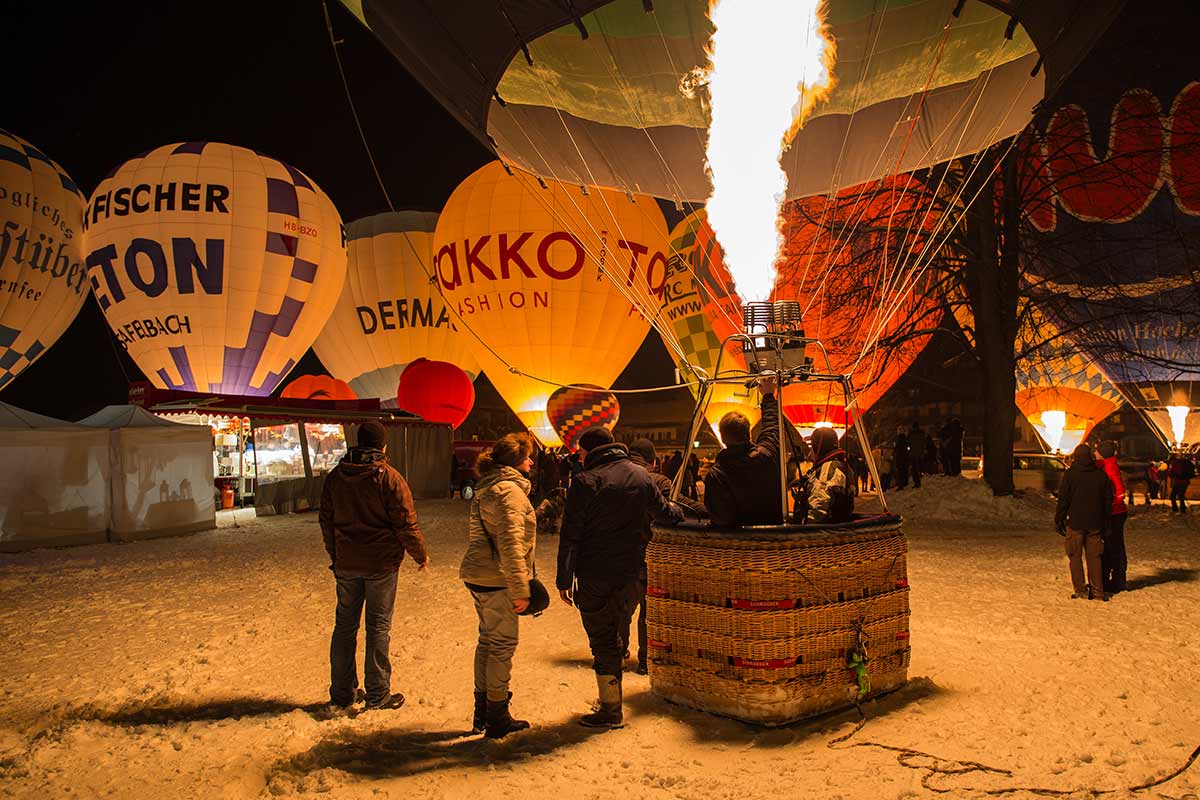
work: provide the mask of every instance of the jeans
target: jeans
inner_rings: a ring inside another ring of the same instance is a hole
[[[1128,512],[1110,516],[1104,539],[1102,558],[1102,573],[1105,592],[1118,592],[1124,590],[1126,582],[1127,560],[1124,537],[1124,529]]]
[[[1190,482],[1189,480],[1173,479],[1171,482],[1171,489],[1170,498],[1172,510],[1185,511],[1187,507],[1185,497]]]
[[[636,576],[622,582],[578,578],[573,600],[579,610],[593,657],[593,668],[597,675],[621,676],[623,656],[629,642],[629,632],[633,610],[639,601],[639,583]]]
[[[358,684],[356,664],[357,636],[360,618],[365,607],[365,630],[364,685],[367,703],[382,703],[390,696],[391,667],[389,657],[390,630],[397,586],[397,570],[384,573],[365,576],[345,576],[335,573],[337,590],[337,605],[330,647],[331,682],[329,690],[331,703],[347,706],[354,702]]]
[[[470,591],[479,622],[478,639],[474,657],[474,692],[486,692],[488,700],[495,702],[507,700],[512,668],[512,660],[518,643],[519,617],[513,610],[511,596],[507,588],[489,592]]]
[[[1105,597],[1102,578],[1102,552],[1104,548],[1103,539],[1099,531],[1079,531],[1070,528],[1066,533],[1065,550],[1069,560],[1069,566],[1074,594],[1086,596],[1090,593],[1092,598],[1099,599]],[[1086,559],[1087,577],[1086,583],[1084,576],[1084,563]]]

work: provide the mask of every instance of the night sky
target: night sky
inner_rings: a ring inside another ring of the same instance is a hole
[[[353,122],[337,70],[319,0],[181,3],[55,3],[42,0],[8,0],[3,13],[5,44],[0,53],[6,80],[0,126],[24,138],[58,162],[87,194],[119,163],[146,150],[176,141],[217,140],[257,150],[303,169],[330,196],[346,222],[388,210]],[[440,210],[457,184],[493,156],[448,114],[336,0],[330,0],[329,9],[356,108],[396,209]],[[0,400],[59,418],[78,419],[107,404],[126,402],[128,380],[143,379],[136,365],[120,351],[94,300],[90,296],[73,325],[43,356],[0,393]],[[616,385],[625,387],[670,383],[673,367],[663,345],[652,334]],[[290,375],[324,371],[310,351]]]

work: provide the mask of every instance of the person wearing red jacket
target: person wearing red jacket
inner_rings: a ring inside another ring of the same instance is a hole
[[[1104,537],[1104,547],[1102,555],[1102,568],[1103,588],[1107,594],[1123,591],[1126,583],[1127,557],[1124,539],[1124,529],[1128,514],[1125,496],[1125,489],[1118,463],[1116,442],[1106,441],[1098,445],[1098,465],[1107,475],[1113,487],[1113,502]]]

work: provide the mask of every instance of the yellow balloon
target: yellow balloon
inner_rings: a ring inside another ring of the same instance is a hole
[[[24,139],[0,129],[0,388],[4,387],[54,343],[75,318],[87,295],[86,270],[83,264],[83,194],[60,166]]]
[[[455,364],[474,378],[480,370],[466,340],[470,335],[459,329],[437,288],[430,283],[436,213],[409,211],[379,214],[347,224],[348,268],[346,281],[333,314],[314,343],[313,350],[333,376],[348,383],[359,397],[380,399],[394,405],[400,375],[409,362],[421,357]]]
[[[548,442],[546,403],[559,384],[592,384],[609,388],[637,350],[650,326],[640,310],[657,310],[667,271],[665,219],[653,199],[613,191],[547,182],[544,189],[533,176],[522,173],[509,174],[495,161],[468,177],[453,193],[439,217],[435,237],[435,267],[442,289],[461,317],[495,353],[468,335],[474,354],[502,397],[541,441]],[[529,376],[512,373],[504,362]]]
[[[122,164],[101,183],[89,200],[85,218],[88,268],[92,287],[114,333],[150,380],[161,388],[249,395],[269,395],[313,342],[336,304],[346,273],[345,237],[338,212],[327,196],[300,170],[244,148],[220,143],[189,142],[163,146]]]

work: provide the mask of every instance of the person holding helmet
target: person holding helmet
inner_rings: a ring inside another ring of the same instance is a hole
[[[479,622],[479,635],[474,657],[474,710],[472,730],[494,740],[530,727],[529,722],[511,717],[509,685],[519,629],[518,615],[529,611],[535,583],[536,513],[529,499],[533,444],[527,433],[511,433],[502,437],[490,450],[481,453],[476,466],[480,477],[470,506],[467,550],[460,567],[460,577],[470,592]],[[541,610],[549,600],[541,586]]]
[[[593,657],[599,695],[599,709],[579,719],[583,726],[608,728],[621,727],[623,720],[621,675],[632,613],[639,600],[639,571],[643,556],[643,537],[647,517],[674,524],[684,517],[679,507],[666,500],[647,471],[631,461],[626,445],[614,441],[612,433],[605,427],[593,427],[583,432],[577,442],[584,466],[568,490],[558,554],[557,588],[564,603],[578,607]]]

